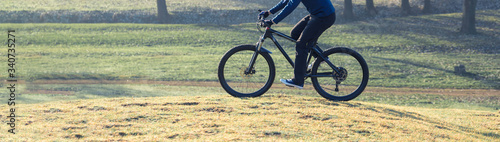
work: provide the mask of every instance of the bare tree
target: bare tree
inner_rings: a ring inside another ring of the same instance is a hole
[[[343,15],[345,19],[349,19],[350,20],[354,19],[354,15],[353,8],[352,0],[344,0],[344,10]]]
[[[374,16],[374,15],[378,14],[378,12],[375,7],[374,4],[373,0],[366,0],[366,8],[367,12],[370,16]]]
[[[424,6],[422,11],[424,14],[428,14],[432,13],[431,0],[424,0]]]
[[[475,14],[477,2],[477,0],[464,0],[463,9],[462,28],[461,26],[460,32],[466,34],[475,34],[477,33],[475,25],[476,21],[475,18]]]
[[[403,14],[408,15],[412,14],[411,13],[411,7],[409,1],[410,0],[402,0],[401,3],[401,9],[402,7]]]
[[[157,0],[157,5],[158,19],[159,23],[168,23],[169,19],[168,20],[169,16],[168,11],[167,12],[166,0]]]

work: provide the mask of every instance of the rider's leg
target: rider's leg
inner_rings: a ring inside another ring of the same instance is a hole
[[[335,21],[335,14],[325,17],[321,17],[321,18],[313,16],[310,16],[310,19],[305,27],[297,41],[296,46],[296,52],[297,52],[295,61],[294,78],[292,79],[293,83],[299,86],[303,86],[304,82],[304,78],[306,73],[307,65],[306,66],[307,55],[310,50],[307,46],[314,46],[312,45],[307,45],[314,43],[323,32],[327,29],[332,26]]]
[[[310,15],[307,15],[294,26],[290,33],[292,38],[296,40],[298,40],[303,31],[310,19],[311,18]]]

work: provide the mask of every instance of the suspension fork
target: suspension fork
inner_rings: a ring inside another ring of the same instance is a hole
[[[245,71],[244,73],[247,74],[251,73],[251,72],[256,61],[259,53],[262,49],[262,44],[264,41],[266,37],[267,31],[266,33],[262,35],[257,43],[255,52],[253,53],[255,54],[253,54],[248,67]]]

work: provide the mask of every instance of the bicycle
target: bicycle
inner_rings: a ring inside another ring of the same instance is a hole
[[[297,41],[289,36],[275,30],[263,23],[265,19],[259,16],[257,24],[257,29],[263,33],[256,45],[241,45],[234,47],[225,53],[219,62],[218,71],[218,78],[221,85],[226,92],[235,97],[256,97],[260,96],[269,90],[274,82],[276,71],[273,59],[270,55],[272,52],[263,47],[263,43],[267,38],[271,39],[278,49],[284,56],[292,67],[294,67],[294,63],[273,35],[276,35],[295,43]],[[367,64],[363,57],[357,52],[351,49],[344,47],[333,47],[323,51],[315,42],[314,46],[310,47],[310,52],[307,59],[307,64],[309,64],[308,70],[305,79],[310,78],[315,90],[324,98],[335,101],[348,101],[354,99],[362,93],[367,85],[369,76],[369,72]],[[260,28],[266,28],[264,32]]]

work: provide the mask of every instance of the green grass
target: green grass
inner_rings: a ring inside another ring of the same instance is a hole
[[[0,24],[0,30],[15,29],[18,63],[18,76],[24,80],[57,79],[85,79],[124,80],[131,79],[199,81],[217,81],[216,73],[218,62],[224,53],[232,47],[242,44],[255,44],[260,34],[252,24],[245,24],[225,26],[207,25],[168,25],[146,24]],[[500,43],[497,26],[479,26],[480,35],[462,35],[450,30],[450,20],[459,20],[456,14],[435,15],[395,18],[389,18],[372,22],[361,21],[350,24],[335,25],[324,33],[319,42],[323,48],[335,46],[345,46],[353,48],[361,53],[368,62],[370,69],[370,86],[396,87],[443,88],[471,88],[498,89],[500,85],[498,47]],[[292,69],[269,40],[264,46],[273,51],[273,57],[276,63],[278,78],[287,78],[292,76]],[[478,20],[485,23],[498,21],[494,13],[498,10],[480,12]],[[294,58],[294,44],[278,39],[285,47],[289,55]],[[454,74],[454,67],[461,64],[466,66],[467,74]],[[274,28],[287,34],[292,25],[280,24]],[[420,20],[428,26],[409,24]],[[8,66],[1,66],[4,71]],[[5,74],[0,77],[5,78]]]
[[[32,0],[14,1],[16,0],[6,0],[6,4],[0,6],[0,9],[4,9],[12,11],[31,10],[43,10],[47,11],[54,10],[68,10],[81,11],[104,10],[135,10],[156,11],[156,1],[154,0],[133,1],[129,0],[109,0],[105,1],[97,0],[88,0],[84,1],[72,0],[61,1],[55,0],[42,0],[38,1]],[[199,9],[228,10],[232,10],[253,9],[251,10],[270,8],[280,1],[252,0],[254,1],[228,0],[169,0],[165,2],[169,11],[191,11]],[[376,2],[377,5],[388,5],[395,2],[393,1],[382,2]],[[356,4],[364,4],[364,0],[352,0]],[[334,1],[334,5],[338,7],[342,6],[342,2]]]
[[[88,0],[84,1],[72,0],[61,1],[55,0],[46,0],[38,1],[26,0],[20,1],[10,0],[6,0],[7,4],[0,6],[0,9],[15,11],[29,10],[32,11],[54,11],[59,10],[82,11],[95,11],[93,10],[110,11],[139,10],[156,12],[156,1],[154,0],[133,1],[129,0],[109,0],[105,1],[95,0]],[[190,11],[203,9],[226,10],[232,10],[251,9],[249,8],[257,9],[260,7],[267,7],[278,2],[272,2],[261,0],[251,2],[234,0],[216,0],[212,1],[204,0],[166,0],[168,10],[177,12],[182,11]]]
[[[494,53],[499,52],[494,48],[500,44],[498,40],[499,26],[498,10],[491,10],[487,11],[479,11],[477,15],[479,35],[460,35],[457,30],[460,26],[460,13],[391,18],[356,22],[347,24],[335,25],[324,33],[319,42],[328,46],[346,46],[362,48],[393,50],[397,49],[422,52],[429,51],[464,51],[468,50],[479,52],[485,48]],[[1,29],[16,28],[21,36],[20,45],[82,45],[103,46],[107,45],[120,46],[151,46],[155,45],[166,46],[213,47],[230,46],[236,44],[253,44],[258,37],[254,24],[245,24],[228,26],[224,25],[166,25],[144,24],[2,24]],[[279,30],[288,33],[292,26],[285,23],[274,27]]]
[[[62,10],[88,11],[97,10],[143,10],[156,11],[156,0],[151,0],[134,1],[132,0],[108,0],[104,1],[98,0],[87,0],[83,1],[73,0],[67,0],[63,1],[57,0],[24,0],[20,1],[12,0],[5,0],[3,5],[0,5],[0,9],[12,11],[20,11],[24,10],[39,11]],[[250,1],[232,0],[168,0],[166,3],[169,11],[193,11],[193,9],[235,10],[248,9],[254,10],[257,9],[269,9],[280,1],[254,0]],[[386,7],[397,7],[401,4],[399,0],[387,0],[383,1],[374,1],[375,6],[380,9]],[[441,7],[450,8],[450,5],[461,6],[456,1],[437,1],[432,3],[434,7]],[[410,0],[412,7],[416,7],[423,8],[423,2],[416,0]],[[332,1],[333,5],[338,9],[343,9],[343,1]],[[366,4],[364,0],[352,0],[354,5],[364,6]],[[485,0],[483,4],[494,3],[493,0]]]

